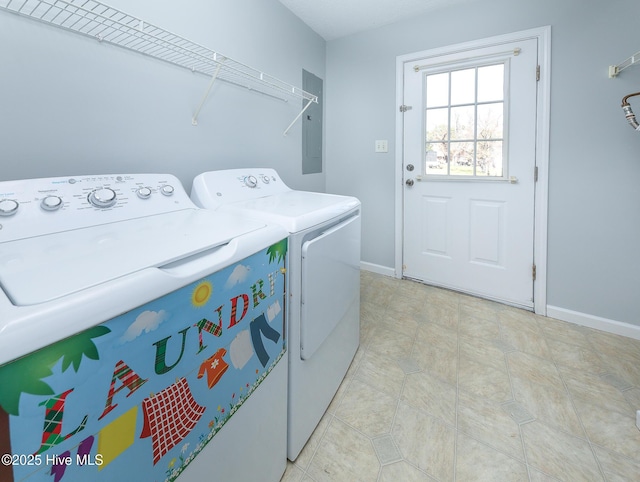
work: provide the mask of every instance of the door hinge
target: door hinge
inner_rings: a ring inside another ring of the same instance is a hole
[[[408,111],[412,109],[412,106],[404,105],[400,105],[399,107],[399,111],[403,113]]]
[[[539,81],[540,79],[540,65],[537,65],[536,70],[536,81]]]
[[[534,169],[534,182],[537,182],[538,180],[538,166],[535,166]]]
[[[535,282],[537,273],[536,265],[534,263],[532,266],[532,278]]]

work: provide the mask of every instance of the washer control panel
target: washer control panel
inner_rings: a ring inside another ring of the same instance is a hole
[[[168,174],[125,174],[121,175],[101,175],[32,179],[0,182],[0,242],[9,241],[48,234],[186,209],[195,208],[188,195],[177,178]]]

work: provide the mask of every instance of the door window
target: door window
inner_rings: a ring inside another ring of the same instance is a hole
[[[504,62],[487,65],[478,65],[453,70],[425,73],[424,85],[425,91],[425,125],[426,129],[425,144],[424,172],[428,177],[443,178],[452,178],[493,179],[506,177],[506,139],[505,128],[506,122],[505,79],[508,63]]]

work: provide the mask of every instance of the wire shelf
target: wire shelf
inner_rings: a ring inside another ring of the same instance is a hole
[[[0,0],[0,9],[105,42],[203,74],[286,101],[290,98],[297,98],[317,103],[317,96],[282,81],[272,76],[241,63],[201,45],[102,3],[92,0]]]

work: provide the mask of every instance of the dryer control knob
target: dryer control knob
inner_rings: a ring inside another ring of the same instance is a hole
[[[62,197],[51,195],[42,199],[41,204],[41,208],[47,211],[53,211],[57,210],[62,207],[63,203]]]
[[[247,187],[251,188],[255,188],[257,185],[257,181],[256,177],[252,176],[247,176],[244,178],[244,182]]]
[[[264,184],[268,184],[270,183],[270,179],[267,175],[263,175],[262,178],[262,180]]]
[[[139,198],[143,199],[147,199],[151,196],[152,192],[151,188],[145,187],[141,187],[136,190],[136,193]]]
[[[117,199],[116,193],[113,189],[107,188],[98,188],[91,192],[88,197],[88,201],[94,206],[100,208],[107,208],[112,206],[116,203]]]
[[[170,185],[163,185],[160,190],[162,194],[166,196],[170,196],[174,194],[174,187]]]
[[[17,201],[9,199],[0,200],[0,216],[12,216],[17,212],[19,205]]]

